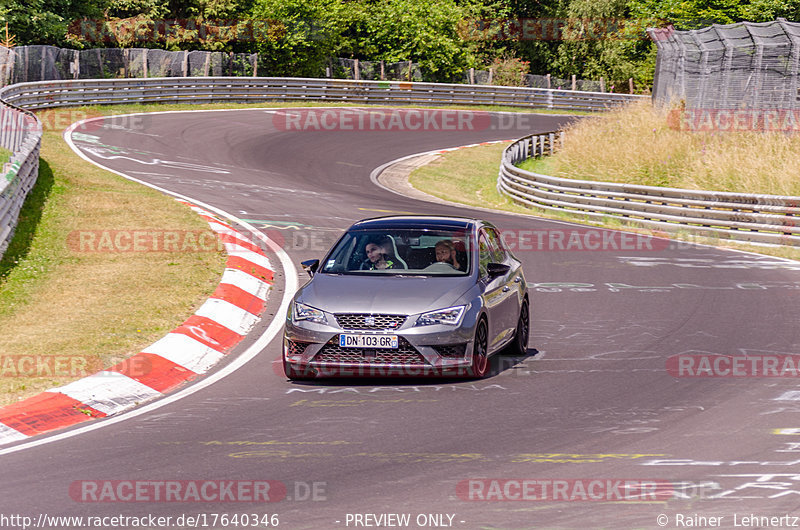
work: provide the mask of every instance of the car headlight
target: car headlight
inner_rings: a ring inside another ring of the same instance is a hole
[[[327,322],[324,312],[320,310],[299,302],[295,302],[292,318],[293,322],[304,321],[302,320],[326,324]]]
[[[421,314],[418,318],[415,325],[420,326],[439,324],[450,325],[456,326],[460,324],[466,306],[455,306],[450,308],[441,309]]]

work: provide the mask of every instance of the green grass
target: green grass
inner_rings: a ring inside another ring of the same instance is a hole
[[[578,214],[526,207],[513,202],[496,190],[497,177],[501,153],[508,143],[468,148],[446,153],[433,162],[412,172],[409,181],[412,186],[433,196],[471,206],[491,208],[516,213],[589,225],[656,235],[660,237],[666,237],[665,232],[655,231],[616,219],[607,219],[604,223]],[[767,255],[800,260],[800,249],[789,247],[766,247],[696,236],[684,233],[668,236],[676,239],[748,251]],[[547,158],[525,161],[521,166],[528,170],[549,175],[554,161]]]
[[[192,314],[214,289],[224,268],[225,253],[215,249],[208,252],[84,252],[70,243],[75,235],[84,232],[121,229],[179,230],[208,230],[208,225],[188,208],[160,193],[107,172],[79,158],[62,139],[61,130],[47,129],[43,135],[38,180],[25,201],[14,237],[0,263],[0,398],[0,406],[91,373],[136,353],[171,330]],[[56,374],[40,371],[21,373],[19,361],[57,357],[77,362],[88,368],[84,373],[70,370]]]

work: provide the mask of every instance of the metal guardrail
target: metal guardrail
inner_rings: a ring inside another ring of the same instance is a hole
[[[442,84],[438,83],[339,80],[335,79],[278,78],[204,77],[166,78],[57,81],[22,83],[8,87],[0,93],[0,99],[31,110],[66,106],[132,103],[193,103],[301,101],[326,101],[368,104],[473,105],[498,105],[515,107],[597,111],[650,97],[636,95],[483,85]]]
[[[705,191],[569,179],[543,175],[521,169],[516,165],[527,158],[553,153],[563,139],[563,131],[547,134],[526,136],[509,145],[503,152],[497,184],[498,191],[509,196],[513,200],[524,205],[600,218],[614,218],[670,232],[685,232],[719,238],[792,246],[800,246],[800,197]]]
[[[5,252],[13,235],[24,200],[28,193],[33,187],[38,176],[39,156],[42,133],[42,125],[35,115],[28,111],[3,103],[0,92],[0,147],[12,152],[8,161],[2,164],[0,172],[0,257]]]
[[[648,97],[635,95],[478,85],[292,78],[198,77],[180,78],[166,78],[48,81],[16,84],[0,89],[0,145],[12,151],[11,161],[2,169],[6,179],[0,180],[0,257],[4,252],[13,233],[21,206],[38,173],[38,154],[41,141],[42,125],[30,110],[77,106],[148,103],[248,103],[284,101],[323,101],[389,105],[498,105],[514,107],[598,111]]]

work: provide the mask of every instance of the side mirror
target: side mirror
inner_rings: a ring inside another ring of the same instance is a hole
[[[301,262],[302,268],[312,277],[317,270],[319,266],[319,261],[317,258],[312,260],[308,260]]]
[[[505,264],[499,263],[487,263],[487,272],[489,277],[493,279],[497,277],[503,276],[509,272],[510,266]]]

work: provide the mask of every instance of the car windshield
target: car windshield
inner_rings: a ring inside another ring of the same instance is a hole
[[[348,231],[339,241],[322,265],[320,272],[335,274],[433,275],[444,276],[463,276],[470,273],[469,233],[465,230],[445,229],[361,229]]]

